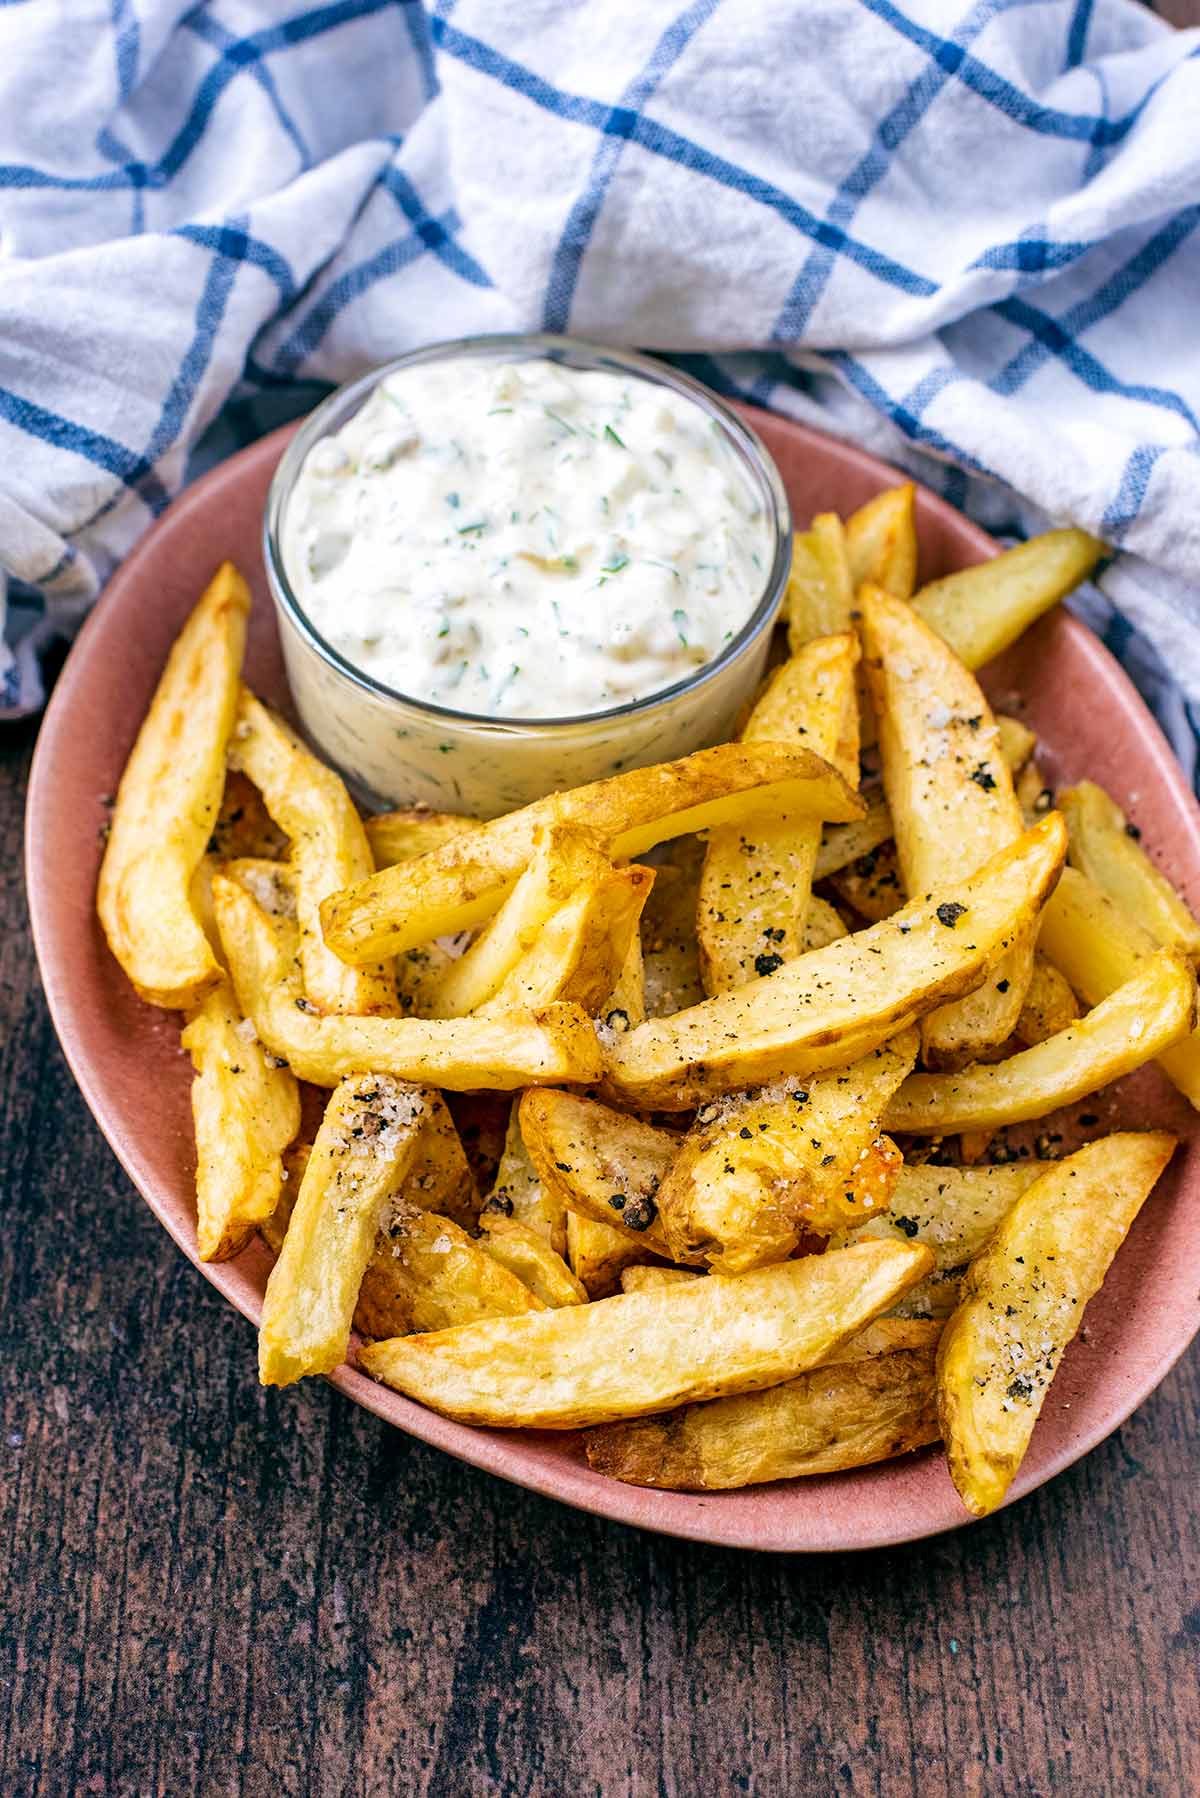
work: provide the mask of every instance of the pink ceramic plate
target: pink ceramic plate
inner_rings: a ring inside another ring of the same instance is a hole
[[[256,595],[246,675],[259,692],[285,698],[275,627],[260,556],[261,513],[269,479],[289,434],[284,430],[231,459],[188,490],[124,565],[68,658],[43,724],[28,796],[27,869],[34,937],[50,1008],[68,1060],[108,1140],[147,1202],[188,1256],[196,1260],[188,1070],[174,1017],[139,1003],[107,952],[92,907],[106,808],[174,635],[219,560],[228,556],[246,572]],[[478,1430],[447,1421],[345,1367],[332,1376],[334,1386],[377,1415],[481,1468],[591,1512],[664,1532],[716,1543],[783,1551],[864,1548],[917,1538],[967,1522],[938,1453],[932,1451],[854,1473],[707,1496],[661,1493],[625,1486],[591,1472],[571,1439]],[[1195,1114],[1154,1071],[1143,1071],[1112,1097],[1078,1108],[1099,1115],[1099,1127],[1160,1124],[1180,1132],[1182,1147],[1126,1244],[1064,1362],[1011,1497],[1021,1497],[1066,1467],[1114,1430],[1161,1380],[1200,1324],[1200,1132]],[[1140,825],[1150,851],[1195,907],[1200,906],[1200,816],[1169,748],[1117,663],[1082,625],[1062,614],[1041,625],[988,673],[992,696],[1012,710],[1018,693],[1055,777],[1093,776],[1109,787]],[[864,453],[773,417],[755,413],[753,421],[777,459],[799,522],[824,508],[847,512],[896,479],[892,470]],[[995,554],[992,541],[936,497],[918,495],[924,579]],[[233,1261],[201,1268],[245,1317],[257,1322],[270,1257],[258,1243]]]

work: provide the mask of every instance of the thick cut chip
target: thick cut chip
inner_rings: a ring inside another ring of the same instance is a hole
[[[623,1293],[645,1292],[704,1277],[699,1270],[679,1267],[669,1267],[653,1265],[632,1265],[622,1269],[620,1276],[620,1288]]]
[[[868,922],[878,922],[892,915],[904,905],[906,896],[904,879],[894,841],[888,841],[830,877],[832,885],[840,900]]]
[[[561,1256],[567,1251],[566,1211],[558,1195],[546,1191],[526,1148],[521,1131],[519,1099],[514,1098],[510,1113],[503,1150],[492,1190],[484,1204],[486,1213],[509,1218],[535,1231]]]
[[[542,1308],[543,1301],[519,1278],[451,1219],[399,1202],[385,1218],[362,1280],[354,1321],[361,1334],[375,1339],[450,1328],[491,1318],[516,1316]]]
[[[1044,912],[1038,941],[1046,956],[1089,1005],[1096,1006],[1135,975],[1156,953],[1155,939],[1076,869],[1067,867]],[[1162,1051],[1157,1058],[1160,1067],[1195,1108],[1200,1109],[1200,1032],[1194,1031]]]
[[[967,1508],[978,1517],[1000,1506],[1021,1463],[1062,1353],[1079,1329],[1085,1306],[1101,1285],[1116,1252],[1175,1149],[1175,1139],[1165,1133],[1127,1134],[1104,1137],[1051,1167],[1014,1205],[990,1242],[966,1271],[961,1302],[945,1327],[938,1355],[938,1405],[951,1475]]]
[[[705,998],[701,974],[696,923],[705,846],[698,837],[684,837],[654,852],[656,879],[641,918],[644,992],[647,1016],[667,1016]]]
[[[585,1448],[591,1468],[625,1482],[667,1490],[731,1490],[775,1480],[833,1473],[892,1459],[937,1441],[940,1435],[935,1392],[937,1325],[919,1326],[932,1338],[920,1345],[823,1365],[767,1390],[714,1400],[662,1416],[606,1425],[589,1432]]]
[[[1143,927],[1162,947],[1175,949],[1194,960],[1200,955],[1200,924],[1164,875],[1159,872],[1140,845],[1138,833],[1108,794],[1088,780],[1058,791],[1057,804],[1067,823],[1069,842],[1067,859]]]
[[[501,1017],[425,1021],[413,1018],[320,1016],[302,992],[294,928],[267,916],[239,884],[218,874],[213,881],[214,904],[221,936],[240,1007],[270,1051],[287,1062],[298,1077],[331,1088],[349,1074],[371,1069],[422,1084],[460,1091],[512,1090],[543,1081],[588,1084],[600,1079],[602,1064],[594,1029],[578,1006],[558,1003],[536,1012],[516,1011]]]
[[[998,848],[1022,835],[1023,823],[1008,767],[1000,754],[994,717],[976,681],[941,640],[906,604],[868,586],[859,595],[867,670],[878,726],[883,776],[906,891],[914,894],[945,888],[978,870]],[[921,1029],[926,1064],[946,1065],[976,1058],[1007,1040],[1016,1025],[1030,977],[1033,946],[1028,932],[969,997],[928,1014]]]
[[[1030,982],[1014,1033],[1018,1042],[1029,1048],[1063,1031],[1079,1018],[1080,1008],[1070,985],[1061,973],[1041,955],[1035,955]]]
[[[913,1029],[849,1067],[803,1079],[797,1077],[702,1107],[657,1193],[658,1212],[674,1259],[686,1262],[704,1260],[716,1273],[731,1274],[787,1257],[797,1247],[801,1230],[824,1236],[887,1206],[900,1164],[898,1151],[882,1156],[878,1143],[885,1106],[915,1063],[919,1039]]]
[[[855,589],[865,583],[875,584],[903,601],[911,597],[916,581],[918,548],[914,516],[914,483],[908,482],[880,494],[853,513],[846,523],[846,544],[852,584]]]
[[[989,1167],[906,1166],[900,1170],[889,1210],[871,1218],[857,1230],[843,1232],[831,1239],[830,1247],[841,1247],[854,1240],[891,1237],[924,1242],[935,1255],[935,1268],[928,1277],[909,1290],[896,1308],[901,1315],[914,1318],[947,1316],[957,1303],[960,1271],[985,1245],[1016,1200],[1052,1163],[1032,1161]]]
[[[197,1151],[197,1241],[201,1260],[223,1260],[237,1253],[278,1203],[283,1177],[283,1154],[300,1128],[300,1103],[295,1077],[269,1054],[241,1015],[228,982],[223,980],[204,997],[182,1033],[182,1045],[191,1057],[195,1071],[191,1096]]]
[[[189,895],[217,818],[224,788],[226,746],[234,725],[250,593],[234,566],[224,563],[177,637],[120,781],[98,884],[97,909],[110,949],[143,1000],[170,1008],[187,1009],[220,981],[222,971]]]
[[[290,840],[289,856],[295,875],[301,963],[305,997],[320,1013],[390,1015],[397,1009],[393,972],[381,966],[349,968],[328,950],[321,934],[319,908],[324,897],[373,874],[374,860],[361,819],[340,777],[315,757],[280,718],[243,687],[228,753],[230,766],[248,776],[260,790],[269,813]]]
[[[594,831],[614,860],[632,859],[672,838],[765,813],[792,812],[824,820],[846,821],[860,815],[862,804],[836,771],[807,749],[775,744],[729,744],[697,752],[679,761],[631,771],[545,799],[486,824],[431,853],[387,869],[326,901],[321,910],[327,942],[347,962],[361,963],[483,924],[497,909],[530,860],[537,830],[547,823],[577,824]]]
[[[605,1022],[613,1029],[627,1029],[645,1021],[646,1013],[645,969],[640,926],[632,931],[628,949],[602,1011]]]
[[[1105,544],[1074,528],[1048,532],[986,561],[923,587],[912,600],[912,605],[928,625],[941,636],[968,669],[977,670],[1015,642],[1036,619],[1075,589],[1107,551]]]
[[[625,1271],[634,1265],[644,1265],[650,1258],[650,1252],[642,1239],[635,1234],[599,1221],[593,1217],[572,1211],[566,1214],[568,1263],[592,1299],[606,1298],[618,1291]]]
[[[567,1429],[669,1409],[679,1404],[774,1385],[836,1354],[838,1348],[928,1271],[933,1258],[921,1244],[870,1242],[729,1278],[714,1278],[422,1336],[412,1336],[367,1346],[358,1357],[364,1371],[433,1409],[466,1422],[503,1427]]]
[[[365,821],[365,828],[377,870],[436,850],[478,828],[480,820],[462,815],[429,811],[418,808],[403,808],[369,817]]]
[[[593,1016],[601,1013],[625,964],[638,931],[641,912],[654,880],[653,870],[636,865],[607,869],[596,878],[587,881],[546,921],[536,940],[507,975],[496,993],[476,1011],[479,1016],[494,1016],[515,1008],[541,1007],[558,1000],[571,1001]]]
[[[885,799],[878,797],[870,802],[862,818],[847,824],[826,826],[814,868],[814,879],[823,880],[867,856],[893,839],[894,831],[890,810]]]
[[[658,1213],[657,1194],[682,1138],[592,1100],[553,1089],[526,1091],[520,1103],[520,1126],[525,1144],[545,1191],[555,1196],[567,1210],[579,1212],[635,1238],[645,1258],[654,1255],[674,1259]]]
[[[1040,1118],[1095,1091],[1154,1058],[1195,1028],[1196,984],[1191,965],[1169,951],[1160,951],[1125,983],[1071,1027],[1001,1062],[971,1066],[957,1073],[910,1075],[887,1109],[887,1129],[918,1134],[989,1128]]]
[[[259,1365],[262,1384],[286,1385],[304,1376],[332,1371],[344,1360],[359,1292],[387,1203],[407,1178],[429,1107],[424,1092],[384,1075],[362,1074],[343,1081],[331,1097],[305,1171],[278,1260],[268,1280],[259,1335]]]
[[[674,1017],[649,1022],[619,1038],[608,1054],[608,1079],[615,1093],[633,1107],[679,1110],[793,1073],[813,1073],[856,1060],[903,1030],[941,1002],[971,990],[1031,925],[1060,868],[1066,842],[1062,820],[1052,814],[957,887],[911,901],[894,917],[787,964],[769,978],[729,994],[719,995]]]
[[[696,921],[704,986],[709,993],[729,991],[803,953],[803,934],[821,828],[818,820],[781,813],[710,831],[701,880]],[[801,742],[835,766],[851,787],[858,784],[858,737],[854,677],[860,654],[855,634],[848,632],[810,642],[777,670],[754,709],[741,736],[743,741]]]
[[[1036,733],[1020,720],[998,712],[995,717],[999,751],[1014,778],[1025,768],[1037,747]]]
[[[803,946],[804,953],[823,947],[848,935],[847,927],[840,914],[830,902],[814,894],[810,899],[808,912],[805,920]]]
[[[813,639],[849,631],[855,598],[844,527],[836,513],[826,513],[815,516],[809,531],[796,537],[785,607],[788,620],[789,653],[794,654]]]
[[[543,1235],[534,1228],[493,1212],[484,1211],[480,1217],[482,1232],[479,1245],[494,1259],[513,1273],[548,1307],[586,1303],[589,1295],[586,1286],[574,1275],[564,1259],[549,1244]]]

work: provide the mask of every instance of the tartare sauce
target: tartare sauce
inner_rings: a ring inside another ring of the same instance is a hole
[[[694,401],[671,390],[615,372],[578,370],[546,360],[508,362],[463,358],[413,365],[384,378],[352,421],[310,450],[291,493],[282,526],[282,558],[296,599],[321,636],[350,663],[394,691],[459,712],[514,719],[580,716],[648,697],[714,659],[748,621],[763,594],[772,554],[770,525],[753,484],[719,425]]]

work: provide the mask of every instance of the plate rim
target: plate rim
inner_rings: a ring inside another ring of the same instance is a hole
[[[765,1527],[753,1511],[741,1522],[728,1493],[666,1493],[609,1479],[597,1487],[589,1470],[565,1456],[547,1469],[534,1460],[512,1465],[514,1434],[459,1424],[379,1385],[348,1364],[325,1376],[335,1390],[394,1427],[484,1472],[594,1516],[682,1540],[775,1553],[841,1553],[899,1546],[986,1521],[945,1505],[920,1528],[901,1522],[848,1532],[834,1521],[797,1513],[802,1527]],[[133,1141],[128,1143],[101,1074],[81,1048],[74,1026],[70,978],[56,960],[55,931],[43,900],[53,850],[40,827],[43,791],[52,780],[60,728],[75,689],[88,678],[92,641],[102,638],[110,598],[138,580],[141,562],[152,554],[159,526],[204,508],[209,488],[234,477],[237,468],[281,452],[300,422],[294,420],[228,457],[184,490],[123,561],[88,616],[64,663],[41,721],[30,768],[24,823],[25,875],[31,935],[47,1004],[60,1049],[104,1138],[146,1205],[189,1260],[240,1314],[256,1325],[261,1309],[237,1260],[204,1263],[160,1197]],[[1200,809],[1166,737],[1120,663],[1086,625],[1063,609],[1058,618],[1101,686],[1115,682],[1125,688],[1156,776],[1169,789],[1188,822],[1196,859],[1200,865]],[[1160,1384],[1200,1332],[1200,1313],[1193,1330],[1140,1373],[1127,1405],[1061,1445],[1049,1460],[1019,1472],[1001,1508],[1005,1509],[1077,1463],[1120,1427]],[[747,405],[739,408],[757,426],[794,435],[820,455],[831,447],[879,483],[908,475],[858,446],[794,420]],[[981,561],[999,554],[1000,545],[935,492],[915,482],[923,506],[952,516],[974,541]]]

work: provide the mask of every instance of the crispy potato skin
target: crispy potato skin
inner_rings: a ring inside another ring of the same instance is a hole
[[[935,1396],[936,1344],[824,1365],[765,1391],[718,1399],[666,1415],[604,1426],[588,1432],[585,1445],[590,1467],[624,1482],[663,1489],[707,1491],[736,1489],[775,1480],[834,1473],[891,1459],[937,1441],[940,1435]]]
[[[450,1218],[401,1204],[395,1207],[381,1230],[363,1275],[354,1314],[355,1326],[366,1337],[386,1339],[398,1332],[433,1331],[471,1325],[490,1318],[516,1316],[543,1308],[543,1301],[528,1285]]]
[[[1020,933],[1029,928],[1061,868],[1066,843],[1062,820],[1053,813],[954,889],[917,898],[890,919],[795,960],[755,984],[710,999],[670,1019],[652,1020],[622,1037],[608,1054],[608,1082],[616,1096],[633,1107],[679,1110],[790,1074],[814,1073],[858,1059],[910,1025],[941,1002],[971,990]]]
[[[568,1429],[670,1409],[677,1404],[774,1385],[827,1358],[933,1265],[929,1250],[917,1244],[869,1243],[760,1270],[732,1279],[714,1278],[453,1330],[368,1345],[358,1355],[364,1371],[436,1410],[465,1422],[506,1427]]]
[[[913,894],[946,887],[975,873],[1001,846],[1019,839],[1024,826],[1009,770],[1001,753],[994,717],[976,681],[941,640],[908,606],[877,588],[867,586],[859,594],[866,669],[877,720],[885,790],[891,812],[904,890]],[[921,1030],[926,1065],[955,1065],[984,1055],[1012,1035],[1029,982],[1034,948],[1028,931],[972,995],[926,1016]]]
[[[191,901],[190,889],[218,816],[224,784],[226,746],[234,725],[250,595],[244,579],[230,563],[222,564],[175,642],[121,778],[98,882],[97,909],[110,949],[143,1000],[168,1008],[189,1009],[219,982],[222,972]]]
[[[708,994],[731,990],[801,953],[815,861],[821,838],[820,821],[783,814],[710,831],[701,878],[696,919],[703,981]],[[834,765],[852,787],[858,783],[858,735],[854,680],[860,650],[853,631],[812,641],[775,672],[742,731],[742,741],[802,742]]]
[[[1196,987],[1191,965],[1170,952],[1161,951],[1097,1007],[1065,1030],[1001,1062],[971,1066],[955,1074],[910,1075],[888,1108],[885,1123],[890,1130],[922,1134],[990,1128],[1037,1118],[1081,1098],[1149,1061],[1195,1029]]]
[[[1018,1199],[988,1245],[967,1269],[961,1302],[947,1324],[939,1349],[937,1379],[938,1407],[951,1475],[967,1509],[979,1517],[1000,1506],[1020,1465],[1062,1353],[1079,1328],[1085,1306],[1098,1289],[1117,1250],[1173,1152],[1176,1139],[1162,1132],[1118,1134],[1096,1141],[1053,1166]]]
[[[254,1035],[247,1032],[229,984],[222,979],[193,1012],[180,1040],[195,1068],[191,1097],[197,1152],[197,1242],[201,1260],[223,1260],[239,1252],[255,1229],[275,1210],[282,1184],[283,1154],[300,1128],[300,1102],[295,1078],[287,1067],[277,1065]]]
[[[321,916],[327,943],[347,963],[362,963],[481,925],[494,914],[532,856],[536,832],[548,823],[580,824],[594,831],[615,860],[636,858],[658,843],[748,816],[790,810],[819,818],[847,820],[860,816],[861,803],[835,770],[808,750],[775,744],[728,744],[673,762],[635,770],[549,798],[492,821],[430,853],[377,874],[324,901]]]
[[[620,1233],[644,1258],[653,1255],[674,1259],[656,1204],[659,1189],[682,1145],[679,1136],[612,1109],[596,1101],[554,1089],[531,1089],[522,1096],[519,1114],[522,1136],[544,1191],[554,1196],[565,1210],[578,1212]]]

